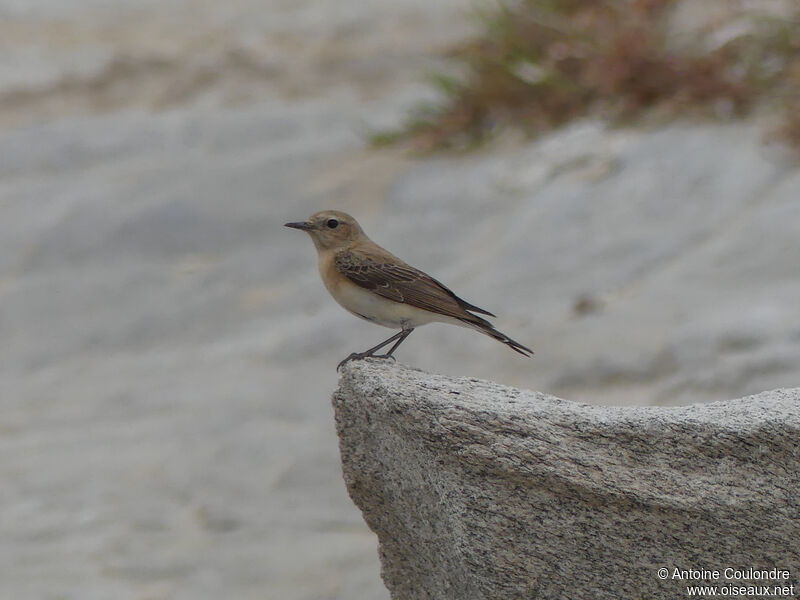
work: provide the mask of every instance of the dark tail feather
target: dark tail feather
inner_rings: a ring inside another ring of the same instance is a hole
[[[467,311],[475,312],[493,317],[497,316],[486,310],[471,304],[459,297],[451,290],[435,279],[431,278],[441,289],[455,300],[461,308]]]
[[[470,311],[479,313],[493,317],[497,317],[494,314],[481,308],[475,306],[471,304],[456,296],[455,298],[464,309]]]
[[[514,351],[524,356],[529,357],[534,354],[533,350],[517,342],[494,328],[491,323],[479,317],[473,315],[474,319],[460,319],[477,330],[509,346]]]

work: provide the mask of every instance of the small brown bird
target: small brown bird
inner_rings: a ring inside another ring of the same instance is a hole
[[[318,267],[325,286],[337,302],[349,312],[366,320],[390,328],[400,328],[399,332],[378,345],[363,352],[351,354],[339,363],[337,369],[350,360],[368,357],[388,358],[416,327],[433,322],[442,322],[475,329],[507,345],[517,352],[529,358],[533,351],[498,331],[487,320],[472,313],[478,313],[494,317],[492,313],[468,303],[457,296],[440,282],[396,257],[370,240],[353,217],[340,211],[327,210],[315,213],[307,221],[288,223],[284,226],[305,231],[310,235],[318,253]],[[378,355],[374,353],[395,341],[386,354]]]

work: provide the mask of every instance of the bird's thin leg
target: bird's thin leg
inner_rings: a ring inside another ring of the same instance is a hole
[[[403,337],[406,333],[405,331],[401,331],[386,340],[375,346],[361,353],[357,353],[365,357],[369,357],[373,356],[376,351],[384,347],[390,343],[398,339]]]
[[[412,328],[410,329],[406,329],[401,332],[402,334],[388,352],[382,355],[375,355],[376,358],[393,358],[393,353],[402,342],[412,333],[414,329]]]
[[[337,371],[346,363],[351,360],[357,360],[373,356],[376,351],[397,340],[401,341],[409,334],[411,330],[401,330],[401,331],[375,346],[363,352],[352,353],[337,365]],[[399,345],[399,342],[393,346],[393,347],[389,354]]]

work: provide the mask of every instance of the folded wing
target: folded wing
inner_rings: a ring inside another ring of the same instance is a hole
[[[350,248],[337,253],[334,262],[336,269],[352,282],[381,296],[393,301],[405,303],[425,310],[461,319],[473,317],[468,310],[495,317],[492,313],[473,305],[456,296],[452,291],[438,281],[421,271],[390,255],[385,257],[372,253],[366,254]]]
[[[335,255],[334,264],[337,270],[355,284],[392,301],[404,303],[435,313],[452,317],[505,344],[515,351],[525,356],[533,355],[533,351],[500,332],[490,323],[473,312],[495,317],[492,313],[468,303],[454,294],[451,290],[433,278],[381,249],[376,247],[367,252],[362,252],[353,248],[341,250]]]

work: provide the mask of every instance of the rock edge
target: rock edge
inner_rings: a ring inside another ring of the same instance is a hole
[[[776,390],[737,400],[677,407],[609,407],[586,405],[476,379],[432,375],[386,361],[372,360],[347,363],[333,398],[345,482],[351,497],[378,538],[383,580],[394,599],[685,598],[686,586],[705,582],[674,576],[674,570],[703,569],[722,572],[704,580],[712,585],[794,585],[795,595],[800,593],[800,389]],[[789,579],[724,579],[724,568],[789,570]],[[658,575],[664,567],[670,573],[665,580]]]

